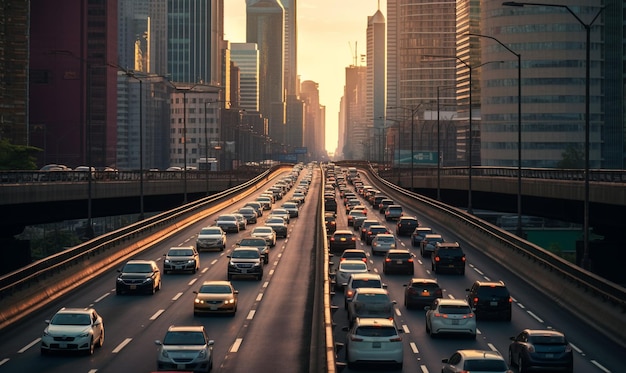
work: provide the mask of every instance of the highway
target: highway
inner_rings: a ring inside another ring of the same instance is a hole
[[[157,339],[162,339],[169,325],[201,324],[205,326],[211,339],[215,340],[213,372],[309,372],[313,288],[315,243],[313,225],[319,220],[316,215],[322,174],[315,169],[311,188],[299,216],[290,223],[288,238],[279,240],[272,250],[262,281],[236,278],[233,282],[239,293],[238,311],[235,316],[194,316],[192,309],[194,292],[203,280],[226,279],[227,255],[237,240],[247,235],[249,231],[228,235],[228,249],[223,252],[201,252],[201,271],[195,274],[164,274],[163,289],[154,295],[115,296],[115,271],[111,271],[10,327],[0,331],[0,372],[150,372],[156,370]],[[465,276],[451,275],[436,275],[445,297],[463,298],[467,287],[476,279],[504,280],[514,299],[512,322],[478,321],[479,334],[475,340],[452,338],[431,339],[424,330],[424,310],[407,311],[403,304],[403,286],[409,279],[407,275],[382,276],[392,297],[396,302],[396,324],[403,330],[404,358],[404,372],[440,372],[442,359],[450,356],[454,350],[464,348],[496,349],[506,356],[509,338],[525,328],[555,328],[566,333],[575,351],[574,372],[621,372],[626,364],[620,361],[623,349],[568,312],[520,279],[524,272],[523,267],[516,273],[509,273],[484,256],[479,249],[463,245],[469,261]],[[45,323],[58,309],[64,307],[94,307],[103,316],[106,334],[104,345],[91,356],[78,356],[74,354],[40,355],[39,342]],[[160,262],[169,247],[193,245],[198,231],[203,226],[211,224],[219,213],[207,215],[205,220],[162,242],[137,257]],[[339,308],[333,315],[336,342],[344,342],[345,333],[340,330],[347,325],[346,313],[343,308],[343,293],[337,292],[331,300]],[[422,225],[432,227],[450,241],[456,240],[453,227],[441,227],[435,222],[425,220],[409,206],[404,206],[406,213],[416,215]],[[410,248],[416,254],[415,277],[432,277],[429,259],[420,258],[417,250]],[[370,271],[382,273],[381,257],[370,257]],[[341,204],[338,214],[339,229],[348,225]],[[240,201],[228,207],[225,212],[235,211],[247,201]],[[385,371],[385,367],[369,366],[367,370]],[[368,214],[385,222],[376,210]],[[403,237],[401,245],[410,247],[409,238]],[[358,245],[369,252],[369,247],[358,240]],[[344,350],[338,353],[338,361],[343,362]],[[384,224],[396,231],[392,222]]]

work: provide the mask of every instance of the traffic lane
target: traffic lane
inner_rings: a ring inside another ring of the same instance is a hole
[[[103,286],[99,289],[92,292],[98,295],[97,300],[94,304],[96,308],[103,316],[105,324],[105,347],[112,343],[116,343],[116,326],[115,317],[119,312],[119,307],[126,307],[127,312],[143,319],[146,313],[155,308],[144,302],[128,301],[131,303],[121,305],[114,302],[108,307],[106,302],[99,302],[112,294],[115,284],[116,271],[111,271],[101,276],[98,280],[78,289],[72,293],[74,298],[94,286]],[[199,228],[206,225],[206,221],[201,221],[174,238],[168,238],[157,247],[138,255],[138,257],[160,260],[163,252],[166,252],[169,247],[193,244]],[[45,324],[37,327],[30,323],[26,322],[22,323],[34,329],[29,332],[23,332],[19,333],[21,340],[8,339],[10,345],[0,350],[5,351],[15,351],[13,355],[24,356],[25,352],[34,352],[38,354],[38,342]],[[60,307],[68,305],[84,307],[90,305],[91,294],[84,300],[71,300],[70,296],[56,303],[63,305],[51,305],[37,314],[33,315],[33,318],[44,320],[51,317]],[[26,359],[27,365],[23,367],[19,365],[19,360],[11,359],[11,355],[0,358],[0,362],[4,367],[15,366],[14,371],[26,370],[31,371],[32,366],[29,362],[33,359]],[[118,342],[127,344],[131,337],[127,337]],[[156,313],[151,313],[149,318],[161,311],[157,309]],[[122,327],[125,333],[129,333],[127,328]],[[52,368],[44,363],[48,371]],[[92,359],[99,359],[96,353]],[[75,366],[79,372],[82,368]],[[164,284],[167,290],[167,279]],[[111,279],[109,284],[105,278]],[[107,308],[113,308],[110,313]],[[67,369],[63,364],[61,369]],[[212,219],[209,215],[206,219]],[[160,295],[163,291],[156,293]],[[205,255],[201,254],[201,258]]]
[[[280,262],[272,274],[262,301],[257,310],[250,318],[251,322],[237,339],[220,370],[232,372],[247,371],[304,371],[308,370],[313,289],[312,281],[314,270],[313,250],[315,250],[315,242],[312,238],[313,233],[311,225],[317,223],[317,203],[319,203],[319,177],[316,172],[314,186],[310,189],[305,203],[301,206],[298,218],[293,219],[290,224],[289,235],[282,249],[276,253]]]
[[[445,280],[439,280],[443,288],[458,289],[469,288],[475,279],[488,280],[504,280],[514,299],[513,314],[513,322],[506,325],[513,326],[509,330],[512,334],[502,333],[495,339],[499,342],[492,344],[506,356],[508,352],[509,337],[517,334],[524,328],[533,326],[539,328],[554,328],[564,332],[576,350],[575,359],[575,365],[580,364],[591,371],[602,371],[608,367],[618,366],[615,356],[619,356],[620,347],[600,336],[587,324],[578,319],[568,310],[563,309],[551,299],[531,287],[517,276],[505,270],[491,259],[483,254],[481,250],[472,247],[461,242],[468,258],[467,273],[474,272],[478,275],[470,278],[464,288],[462,283],[446,285]],[[421,226],[431,226],[447,240],[452,241],[458,240],[450,230],[430,221],[426,218],[421,217],[418,211],[412,210],[410,206],[403,206],[408,214],[417,216]],[[515,324],[516,315],[525,313],[538,324],[529,323]],[[441,279],[455,278],[455,276],[437,275]],[[430,267],[430,258],[422,258],[423,262]],[[406,245],[410,247],[410,239],[402,238]],[[553,324],[545,320],[554,320]],[[420,252],[417,247],[415,253]],[[501,331],[502,327],[495,330]],[[522,268],[519,274],[523,274]]]

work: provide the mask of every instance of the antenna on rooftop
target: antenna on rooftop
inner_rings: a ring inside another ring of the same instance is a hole
[[[353,51],[351,43],[349,42],[350,49],[351,53],[352,56],[353,54],[353,66],[357,66],[358,61],[357,56],[357,43],[355,40],[355,48]]]

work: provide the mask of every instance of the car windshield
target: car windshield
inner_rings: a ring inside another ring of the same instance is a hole
[[[468,371],[496,372],[503,372],[508,369],[505,362],[501,360],[493,360],[481,359],[479,360],[466,360],[464,364],[464,369]]]
[[[387,294],[371,293],[360,293],[357,297],[359,302],[372,303],[386,303],[390,302],[389,298]]]
[[[439,312],[445,314],[467,314],[471,313],[471,310],[469,306],[463,305],[441,305],[439,308]]]
[[[203,333],[199,332],[168,332],[165,337],[163,343],[165,345],[194,345],[201,346],[206,344],[206,342]]]
[[[88,314],[81,314],[61,313],[55,315],[49,324],[56,325],[91,325],[91,319]]]
[[[395,242],[395,238],[393,237],[385,237],[377,236],[377,242],[382,243],[391,243]]]
[[[253,234],[271,234],[272,230],[272,229],[268,227],[269,228],[256,228],[253,230]]]
[[[173,249],[168,252],[169,257],[170,256],[193,256],[193,250],[189,249]]]
[[[410,254],[408,253],[389,253],[388,256],[388,258],[393,260],[408,259],[410,258]]]
[[[204,285],[200,287],[199,293],[214,294],[229,294],[232,292],[230,286],[226,285]]]
[[[543,336],[529,336],[528,341],[533,344],[537,345],[541,344],[542,345],[563,345],[567,343],[564,337],[562,336],[545,336],[541,335]]]
[[[266,245],[266,241],[263,239],[242,239],[240,242],[240,246],[252,246],[256,247],[260,246],[264,246]]]
[[[221,235],[221,230],[219,229],[202,229],[200,232],[201,235]]]
[[[281,218],[270,218],[266,220],[266,224],[284,224],[284,220]]]
[[[235,221],[237,220],[235,216],[230,215],[228,216],[222,216],[218,217],[217,221]]]
[[[234,250],[232,254],[232,258],[236,258],[251,259],[259,258],[259,254],[258,250]]]
[[[363,271],[367,270],[366,264],[362,262],[349,263],[343,262],[340,265],[340,270],[363,270]]]
[[[482,287],[479,289],[479,293],[481,297],[488,297],[486,298],[495,297],[508,297],[509,295],[507,289],[501,286],[498,286],[494,287]]]
[[[389,337],[397,335],[397,331],[392,327],[368,326],[363,326],[358,328],[354,333],[361,336],[370,337]]]
[[[128,273],[151,273],[152,271],[152,267],[150,264],[136,263],[129,263],[124,266],[123,272]]]
[[[352,288],[356,289],[357,288],[365,287],[376,288],[382,288],[382,284],[380,280],[374,280],[365,279],[361,280],[354,280],[352,283]]]

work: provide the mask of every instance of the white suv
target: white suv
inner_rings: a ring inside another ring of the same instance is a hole
[[[349,368],[353,368],[355,364],[359,363],[376,362],[384,362],[392,364],[395,369],[401,370],[403,365],[403,356],[404,352],[402,338],[399,334],[402,331],[397,329],[393,321],[385,318],[357,318],[352,327],[344,327],[343,330],[347,331],[346,342],[346,360]]]

